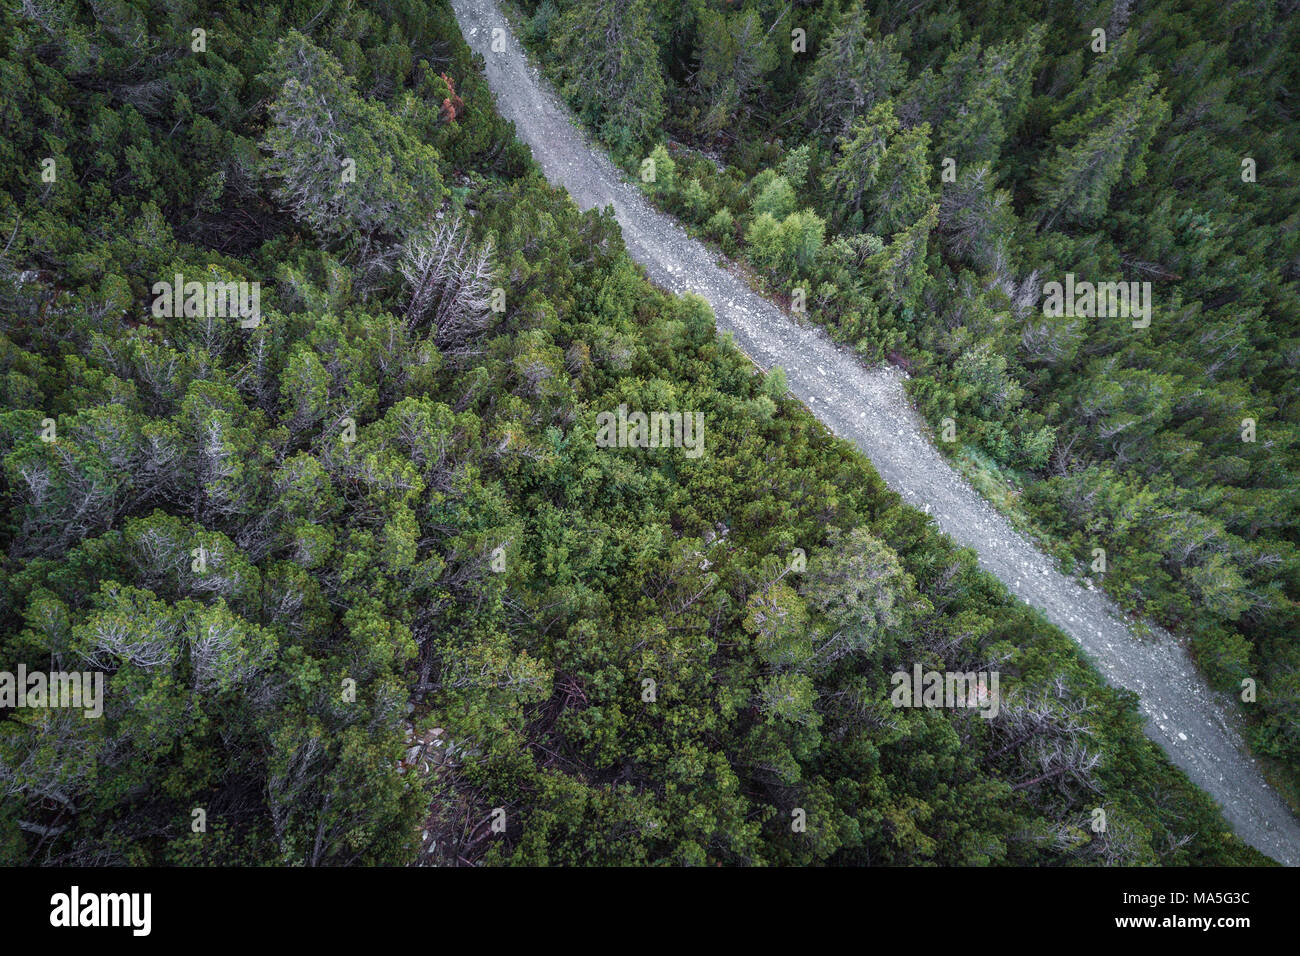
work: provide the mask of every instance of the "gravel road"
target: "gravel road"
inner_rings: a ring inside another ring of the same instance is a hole
[[[1243,839],[1280,863],[1300,866],[1300,826],[1246,751],[1228,701],[1208,687],[1182,646],[1163,628],[1140,640],[1132,634],[1116,606],[1102,593],[1063,575],[955,472],[929,442],[926,427],[905,396],[902,373],[891,367],[868,368],[816,327],[802,327],[717,263],[715,253],[687,236],[675,220],[655,210],[597,146],[593,148],[550,87],[533,68],[493,0],[451,0],[468,45],[484,58],[487,78],[501,114],[512,122],[551,182],[566,189],[581,209],[613,207],[630,253],[656,283],[672,292],[695,292],[712,303],[719,331],[733,334],[736,345],[764,370],[780,364],[786,371],[791,391],[835,434],[858,445],[887,483],[907,502],[930,515],[948,536],[977,552],[980,565],[1074,639],[1110,684],[1137,692],[1149,735],[1187,775],[1219,803],[1225,817]],[[505,51],[493,52],[494,29],[504,30]]]

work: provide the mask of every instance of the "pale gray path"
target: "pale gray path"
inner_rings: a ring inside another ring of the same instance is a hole
[[[733,333],[737,345],[761,368],[784,367],[791,391],[835,434],[857,444],[888,484],[909,503],[931,515],[947,535],[976,552],[981,566],[1073,638],[1110,683],[1139,693],[1148,734],[1193,781],[1217,800],[1234,831],[1260,851],[1287,865],[1300,865],[1300,826],[1248,755],[1224,700],[1204,682],[1183,648],[1161,628],[1141,641],[1131,634],[1115,605],[1106,596],[1063,575],[956,473],[928,441],[924,424],[905,396],[902,373],[888,367],[868,369],[816,327],[801,327],[714,260],[716,256],[649,204],[600,149],[589,143],[556,95],[532,67],[493,0],[451,0],[468,45],[485,59],[487,79],[502,115],[512,121],[550,181],[566,189],[581,209],[613,207],[630,253],[656,283],[673,292],[695,292],[711,302],[720,331]],[[504,30],[505,52],[492,52],[493,29]]]

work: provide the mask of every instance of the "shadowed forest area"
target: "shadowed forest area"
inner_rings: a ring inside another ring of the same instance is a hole
[[[546,182],[502,119],[444,0],[348,4],[27,0],[0,14],[0,668],[104,674],[103,716],[57,707],[0,708],[0,863],[24,865],[640,865],[1221,865],[1265,862],[1143,734],[1132,695],[1106,686],[1069,641],[888,490],[868,463],[717,335],[707,302],[657,290],[629,258],[611,215],[582,212]],[[1259,702],[1246,710],[1256,749],[1293,774],[1298,758],[1291,364],[1297,268],[1294,144],[1295,22],[1281,5],[1208,5],[1203,13],[1110,10],[1108,53],[1092,54],[1081,7],[808,4],[549,1],[524,5],[528,38],[590,125],[633,170],[654,158],[653,197],[757,270],[782,296],[806,287],[807,313],[872,360],[892,356],[914,370],[917,403],[1018,488],[1017,505],[1081,564],[1106,547],[1105,585],[1131,605],[1190,634],[1205,670],[1223,687],[1254,676]],[[1066,271],[1098,280],[1148,276],[1157,288],[1150,326],[1042,317],[1038,284]],[[601,445],[597,419],[623,406],[703,416],[704,452]],[[891,704],[891,673],[998,672],[997,712]],[[214,315],[212,285],[258,284],[256,309]],[[942,157],[956,157],[957,181],[941,185]]]

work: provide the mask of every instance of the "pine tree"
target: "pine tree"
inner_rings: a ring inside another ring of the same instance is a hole
[[[870,193],[867,227],[870,232],[887,237],[915,222],[933,202],[934,197],[930,183],[933,173],[929,160],[929,125],[921,124],[898,134],[893,138],[880,162],[879,171]]]
[[[295,30],[278,45],[271,75],[278,84],[278,94],[269,107],[271,122],[263,145],[270,153],[263,170],[275,182],[275,195],[298,221],[330,240],[341,241],[356,235],[363,243],[378,235],[402,237],[439,203],[443,194],[436,151],[410,134],[391,109],[359,96],[352,77],[345,75],[337,60]]]
[[[651,30],[649,0],[582,0],[563,14],[551,33],[551,43],[558,56],[565,95],[597,129],[602,139],[618,150],[626,150],[653,139],[665,115],[664,84],[658,48]]]
[[[762,79],[777,63],[776,53],[763,29],[758,12],[752,9],[729,14],[706,8],[701,15],[698,28],[697,53],[701,66],[695,76],[695,86],[703,100],[701,125],[705,134],[716,135],[733,126],[739,114],[746,108],[751,95]]]
[[[913,308],[927,280],[926,258],[929,234],[937,222],[939,207],[936,203],[912,225],[898,234],[890,244],[867,260],[868,268],[876,278],[877,289],[883,293],[905,312]]]
[[[1042,222],[1049,227],[1061,218],[1086,225],[1094,223],[1106,213],[1112,190],[1126,174],[1129,183],[1139,182],[1145,173],[1144,159],[1151,142],[1170,112],[1168,104],[1155,88],[1156,76],[1148,74],[1119,99],[1101,105],[1053,130],[1056,141],[1078,138],[1072,145],[1059,145],[1039,185]]]
[[[981,50],[978,40],[973,41],[950,56],[943,69],[941,81],[937,83],[927,113],[933,126],[939,130],[936,147],[941,155],[954,158],[960,166],[997,160],[1005,139],[1016,130],[1024,116],[1041,49],[1044,29],[1037,25],[1022,39]]]
[[[826,173],[826,188],[834,200],[833,206],[837,224],[843,225],[863,210],[869,193],[875,185],[882,161],[886,153],[887,141],[899,124],[889,101],[875,106],[866,117],[857,119],[848,133],[838,139],[836,159]]]
[[[946,183],[941,188],[938,223],[948,253],[985,271],[990,271],[1002,260],[1006,242],[1013,227],[1014,218],[1008,192],[996,190],[990,166],[984,163],[962,169],[955,183]]]
[[[822,47],[804,83],[804,98],[807,104],[809,121],[813,129],[839,134],[850,128],[855,118],[864,114],[878,103],[887,99],[900,87],[905,77],[905,66],[893,35],[875,38],[861,0],[857,0],[844,15],[839,25]]]
[[[864,652],[882,639],[887,632],[900,626],[904,619],[907,597],[914,592],[914,583],[902,566],[896,554],[866,527],[858,527],[846,534],[833,529],[826,549],[811,557],[802,590],[807,606],[822,615],[827,625],[823,633],[814,638],[813,654],[805,666],[825,667],[847,654]]]

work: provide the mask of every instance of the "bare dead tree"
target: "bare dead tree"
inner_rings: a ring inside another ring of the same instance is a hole
[[[1094,748],[1095,734],[1087,719],[1091,709],[1086,699],[1073,694],[1059,675],[1053,683],[1034,696],[1010,694],[1003,700],[998,718],[991,725],[998,747],[989,754],[990,761],[1014,755],[1016,766],[1015,773],[1023,778],[1012,785],[1012,789],[1034,791],[1047,787],[1072,802],[1082,793],[1098,790],[1095,775],[1103,757]]]
[[[434,327],[434,342],[445,355],[475,355],[477,340],[490,324],[492,291],[491,242],[476,249],[458,217],[452,217],[445,222],[434,224],[410,238],[403,248],[400,269],[412,292],[406,318],[408,327],[414,329],[430,324]]]

